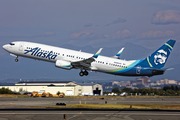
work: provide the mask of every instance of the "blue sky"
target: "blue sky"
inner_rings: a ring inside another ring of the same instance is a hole
[[[0,3],[0,46],[10,42],[19,40],[35,42],[53,45],[57,46],[61,46],[65,44],[69,44],[80,47],[87,46],[91,46],[95,48],[104,47],[114,47],[122,45],[129,42],[135,44],[147,47],[148,48],[156,48],[158,47],[169,39],[175,39],[178,43],[180,39],[179,31],[180,33],[180,1],[178,0],[131,0],[62,0],[33,0],[29,1],[19,0],[14,0],[8,1],[2,0]],[[1,48],[0,49],[0,55],[2,56],[8,53]]]

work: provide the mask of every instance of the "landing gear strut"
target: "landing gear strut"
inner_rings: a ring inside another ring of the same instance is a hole
[[[18,62],[18,55],[15,60],[15,62]]]
[[[85,75],[86,77],[88,74],[88,73],[85,69],[85,71],[80,70],[82,71],[78,74],[81,76],[81,77]]]

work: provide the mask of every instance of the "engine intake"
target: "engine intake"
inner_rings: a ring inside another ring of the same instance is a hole
[[[62,68],[68,70],[72,69],[72,67],[71,62],[66,61],[62,60],[57,60],[55,64],[56,67]]]

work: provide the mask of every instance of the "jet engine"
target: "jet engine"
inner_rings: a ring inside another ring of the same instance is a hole
[[[72,67],[71,62],[66,61],[62,60],[57,60],[55,64],[56,67],[62,68],[68,70],[72,69]]]

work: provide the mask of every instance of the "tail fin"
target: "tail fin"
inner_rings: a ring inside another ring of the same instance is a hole
[[[164,66],[171,52],[176,41],[174,40],[170,40],[168,41],[162,46],[152,54],[148,57],[146,58],[148,59],[144,59],[149,63],[150,67],[159,68],[157,69],[162,69]]]

